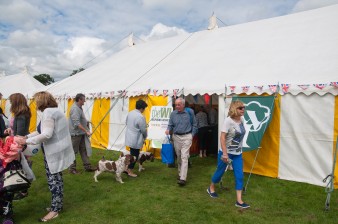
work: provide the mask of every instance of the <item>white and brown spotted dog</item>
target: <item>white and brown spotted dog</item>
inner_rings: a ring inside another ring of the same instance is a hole
[[[143,167],[143,163],[146,161],[150,161],[153,162],[154,160],[154,154],[150,152],[147,152],[141,151],[139,155],[138,161],[137,162],[139,167],[138,171],[140,172],[146,169]],[[125,155],[130,155],[130,151],[124,150],[123,149],[123,153],[122,151],[120,157],[124,156]]]
[[[115,172],[116,176],[115,177],[118,182],[123,183],[121,175],[123,172],[127,170],[129,164],[134,162],[136,160],[136,156],[126,155],[124,156],[120,156],[118,160],[114,161],[110,160],[107,160],[103,157],[98,163],[97,170],[95,171],[94,178],[95,182],[98,182],[97,177],[99,175],[103,172],[107,171],[108,172]]]

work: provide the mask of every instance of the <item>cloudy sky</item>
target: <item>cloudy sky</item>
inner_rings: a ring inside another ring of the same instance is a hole
[[[12,75],[22,72],[26,65],[32,75],[43,74],[50,74],[56,81],[67,77],[75,70],[81,67],[87,68],[103,60],[116,52],[128,46],[128,34],[133,33],[136,44],[172,36],[187,32],[195,32],[207,29],[209,18],[214,12],[218,19],[218,23],[220,27],[233,25],[309,10],[334,4],[338,4],[338,0],[55,0],[51,1],[39,0],[0,0],[0,74]]]

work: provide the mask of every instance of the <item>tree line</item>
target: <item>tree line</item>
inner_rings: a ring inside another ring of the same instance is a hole
[[[41,83],[46,86],[47,85],[49,85],[55,82],[54,78],[51,75],[47,74],[40,74],[38,75],[32,76]],[[76,70],[73,70],[71,74],[68,76],[72,76],[86,69],[82,68],[80,68]]]

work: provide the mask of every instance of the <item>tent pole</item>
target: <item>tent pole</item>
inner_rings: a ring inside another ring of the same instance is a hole
[[[327,197],[325,203],[325,211],[329,211],[330,207],[331,192],[332,193],[334,189],[334,178],[335,166],[337,157],[338,145],[338,137],[337,135],[336,142],[336,147],[333,160],[332,172],[326,177],[323,180],[324,184],[326,182],[329,177],[330,179],[325,189],[326,194],[327,192]]]
[[[254,166],[258,156],[259,151],[261,147],[260,146],[257,150],[253,164],[251,168],[247,182],[244,188],[243,189],[243,193],[245,194],[247,190],[248,185],[251,177]]]

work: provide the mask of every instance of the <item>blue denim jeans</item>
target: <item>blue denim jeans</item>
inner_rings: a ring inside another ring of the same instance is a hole
[[[242,155],[243,154],[237,155],[228,154],[230,159],[232,160],[233,171],[235,179],[235,189],[238,190],[242,190],[243,188],[243,181],[244,177],[243,170],[243,162]],[[227,163],[223,162],[222,158],[223,152],[219,150],[218,157],[218,161],[217,168],[211,179],[214,184],[220,182],[223,175],[227,166]]]

